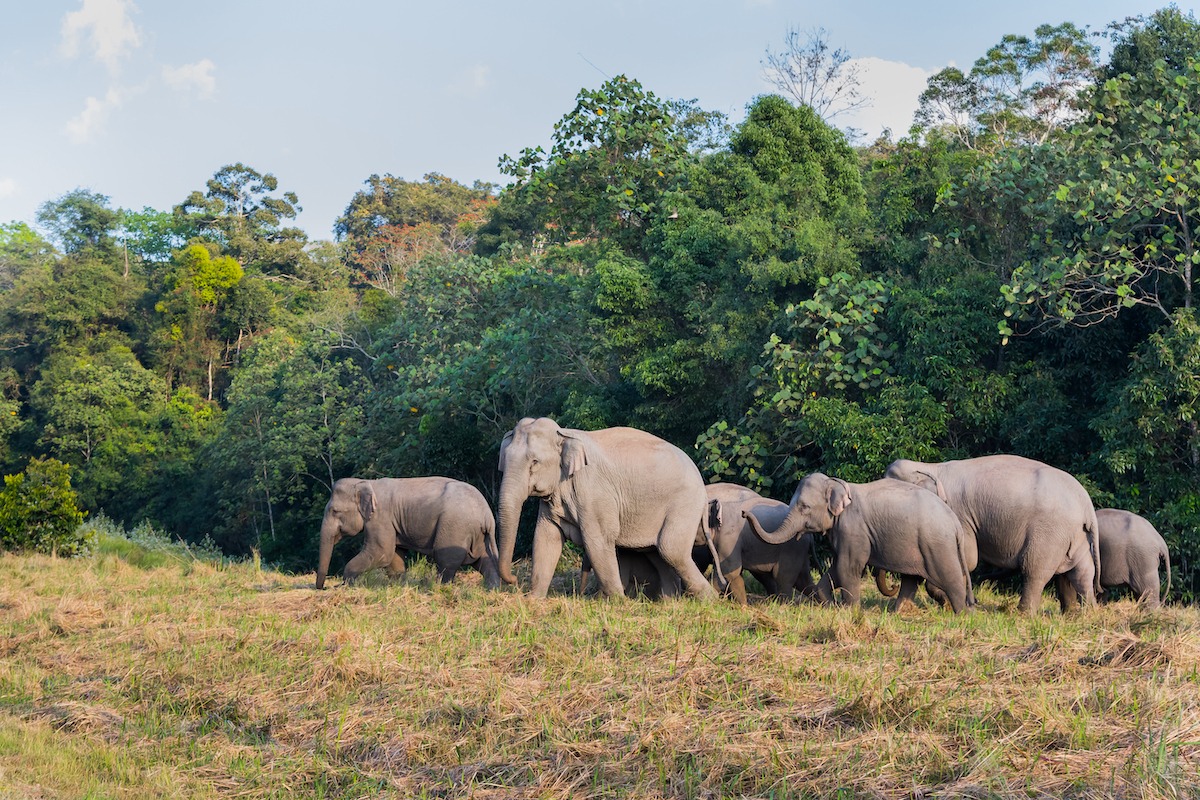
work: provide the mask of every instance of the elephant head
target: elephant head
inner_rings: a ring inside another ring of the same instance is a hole
[[[835,520],[852,502],[849,485],[844,481],[819,473],[811,473],[800,482],[789,504],[789,512],[774,532],[765,531],[755,516],[743,510],[743,514],[756,534],[765,542],[775,545],[783,544],[805,533],[824,533],[832,528]]]
[[[335,482],[331,496],[324,513],[320,535],[319,563],[316,575],[315,588],[323,589],[334,546],[345,536],[354,536],[360,533],[377,509],[376,495],[369,481],[352,478],[344,478]]]
[[[530,497],[551,498],[559,491],[559,487],[589,462],[585,442],[576,432],[564,430],[549,418],[524,418],[503,438],[500,449],[498,469],[503,473],[498,507],[499,551],[499,574],[506,583],[517,584],[511,569],[517,527],[523,502]]]

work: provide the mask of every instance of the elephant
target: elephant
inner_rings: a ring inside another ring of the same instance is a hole
[[[1095,509],[1087,492],[1074,476],[1041,462],[1019,456],[1002,454],[930,464],[900,458],[887,467],[886,476],[918,485],[941,497],[956,513],[967,535],[967,564],[971,570],[981,561],[996,567],[1016,569],[1022,574],[1023,584],[1019,609],[1030,616],[1039,610],[1043,590],[1051,578],[1056,578],[1063,612],[1075,606],[1080,596],[1088,607],[1094,606],[1100,589],[1101,562]]]
[[[786,517],[769,533],[747,509],[742,512],[754,532],[767,543],[779,545],[804,533],[826,533],[836,554],[829,576],[832,589],[841,589],[846,602],[858,604],[863,571],[868,565],[901,575],[901,586],[893,607],[897,609],[913,598],[921,578],[945,594],[955,614],[974,606],[970,574],[966,564],[964,531],[954,512],[934,494],[906,482],[886,478],[865,484],[853,484],[816,472],[801,480],[791,499]]]
[[[618,547],[616,551],[620,578],[626,596],[632,599],[643,597],[650,599],[658,599],[664,597],[675,597],[681,595],[681,582],[679,576],[652,550],[644,551],[634,550]],[[585,552],[581,558],[580,591],[586,593],[592,570],[590,561]]]
[[[335,481],[322,521],[319,559],[315,587],[323,589],[334,545],[345,536],[354,536],[366,529],[366,537],[362,550],[346,564],[343,575],[346,584],[353,584],[361,574],[375,567],[383,567],[392,579],[404,573],[404,562],[397,549],[410,549],[433,557],[442,582],[451,582],[462,565],[473,565],[480,570],[489,589],[500,586],[494,516],[484,496],[470,484],[444,477],[430,477],[365,479],[345,478]]]
[[[1165,567],[1167,580],[1166,593],[1170,593],[1171,573],[1170,556],[1164,539],[1148,520],[1134,513],[1119,509],[1103,508],[1096,511],[1098,525],[1101,566],[1101,584],[1107,589],[1127,585],[1148,608],[1157,608],[1160,604],[1160,583],[1159,568],[1160,562]]]
[[[729,591],[737,602],[744,605],[748,602],[742,571],[747,570],[759,580],[770,594],[788,597],[811,596],[814,588],[810,567],[812,556],[812,535],[805,534],[778,545],[768,544],[754,534],[742,511],[748,511],[764,526],[777,528],[788,512],[787,504],[763,497],[749,488],[730,483],[716,483],[705,486],[709,502],[709,525],[720,565],[720,572],[727,582]],[[698,550],[692,555],[698,564],[704,563],[706,554]]]
[[[560,427],[552,418],[524,418],[502,438],[498,468],[503,473],[498,510],[499,575],[508,584],[517,584],[511,570],[517,524],[523,502],[532,496],[539,499],[537,522],[534,533],[530,595],[536,598],[545,598],[566,537],[584,549],[607,597],[623,597],[616,547],[655,551],[680,577],[689,595],[710,599],[716,595],[691,558],[692,546],[707,531],[705,487],[697,467],[681,449],[641,429],[618,427],[588,432]]]

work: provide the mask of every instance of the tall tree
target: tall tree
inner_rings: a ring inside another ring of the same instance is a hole
[[[640,248],[643,234],[656,214],[666,216],[670,211],[661,206],[663,193],[676,185],[689,154],[688,143],[669,104],[643,88],[639,82],[620,75],[604,83],[599,90],[580,90],[575,108],[555,124],[551,151],[548,155],[540,147],[524,149],[517,158],[506,155],[500,159],[500,170],[514,179],[507,192],[514,202],[537,206],[544,224],[536,233],[558,243],[582,239],[610,238],[632,253]]]
[[[1098,48],[1089,42],[1087,31],[1067,22],[1056,26],[1040,25],[1032,37],[1009,34],[974,63],[968,74],[949,66],[931,77],[921,96],[915,122],[924,129],[941,128],[969,148],[991,152],[1010,145],[1045,142],[1051,134],[1078,116],[1077,103],[1078,93],[1094,81]]]
[[[861,92],[861,67],[854,63],[849,53],[842,48],[831,49],[828,32],[822,27],[804,31],[790,26],[785,35],[783,48],[777,51],[767,50],[763,64],[765,78],[783,94],[797,103],[810,107],[827,123],[832,123],[836,118],[851,113],[869,105],[869,99]]]
[[[45,202],[37,212],[37,221],[50,231],[66,254],[76,254],[90,251],[102,257],[111,256],[116,250],[114,234],[120,223],[120,212],[110,207],[109,197],[86,189],[76,189],[56,199]]]

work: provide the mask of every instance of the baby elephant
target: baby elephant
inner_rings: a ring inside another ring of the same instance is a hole
[[[482,572],[486,587],[496,588],[499,582],[494,516],[484,496],[473,486],[450,478],[432,476],[412,478],[383,478],[372,480],[344,478],[335,482],[321,525],[319,561],[315,584],[316,589],[323,589],[334,545],[345,536],[355,536],[365,530],[367,535],[361,552],[347,563],[343,573],[344,581],[350,585],[367,570],[382,566],[393,579],[404,573],[405,565],[397,549],[410,549],[433,557],[442,582],[452,581],[461,566],[474,565]]]
[[[1106,589],[1127,585],[1147,607],[1154,608],[1160,605],[1160,561],[1165,568],[1167,579],[1167,592],[1169,596],[1171,574],[1170,559],[1165,540],[1147,520],[1134,513],[1117,509],[1097,509],[1101,566],[1101,584]]]
[[[789,512],[774,532],[766,532],[753,515],[745,515],[755,533],[768,543],[779,544],[804,533],[826,533],[836,554],[831,574],[833,587],[842,589],[846,601],[857,604],[863,571],[867,565],[902,575],[900,592],[895,602],[896,609],[912,599],[921,579],[945,594],[956,614],[975,604],[970,577],[965,563],[963,530],[954,512],[934,493],[903,481],[887,478],[864,484],[853,484],[815,472],[802,479],[789,503]]]

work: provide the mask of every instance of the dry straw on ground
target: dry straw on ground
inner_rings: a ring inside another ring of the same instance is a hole
[[[313,591],[311,576],[289,577],[251,567],[133,569],[110,558],[78,561],[2,556],[0,568],[0,797],[475,797],[479,798],[956,797],[1192,797],[1200,795],[1200,613],[1178,607],[1148,613],[1127,602],[1064,618],[1048,602],[1037,619],[1016,616],[1011,598],[979,589],[980,609],[959,618],[927,605],[893,616],[874,595],[858,610],[762,603],[743,609],[727,603],[615,602],[561,595],[537,603],[514,593],[484,591],[476,577],[446,588],[416,570],[405,585]]]

